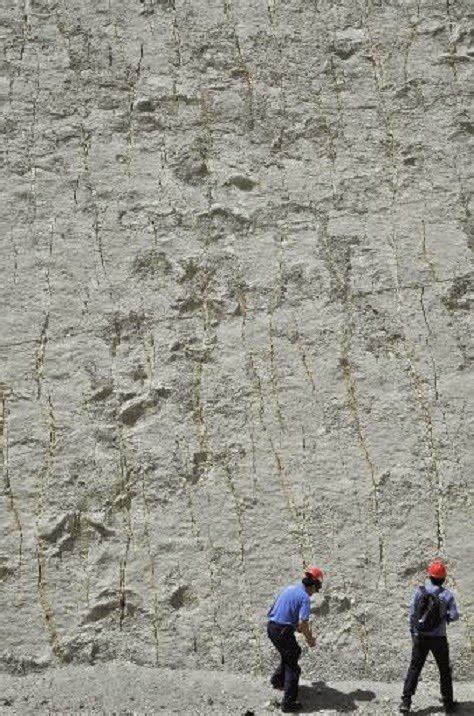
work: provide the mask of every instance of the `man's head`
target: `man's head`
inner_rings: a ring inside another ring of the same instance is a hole
[[[437,586],[441,586],[444,582],[446,578],[447,574],[447,570],[445,566],[441,560],[435,559],[429,564],[427,569],[427,573],[432,583]]]
[[[306,590],[310,596],[317,592],[319,592],[322,587],[323,581],[323,574],[322,570],[315,566],[310,566],[304,569],[303,574],[302,582]]]

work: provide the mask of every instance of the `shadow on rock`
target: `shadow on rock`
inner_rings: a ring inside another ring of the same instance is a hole
[[[459,716],[474,716],[474,701],[469,701],[467,702],[458,702],[458,707],[455,713]],[[439,706],[428,707],[420,709],[412,710],[411,714],[418,716],[428,716],[431,714],[444,713],[445,711],[443,706],[439,705]]]
[[[348,712],[358,710],[357,701],[372,701],[375,697],[375,693],[371,691],[358,689],[348,693],[343,692],[328,686],[323,681],[313,682],[311,686],[300,685],[299,690],[299,696],[304,705],[300,713],[310,713],[315,711],[332,710],[336,710],[340,712]]]

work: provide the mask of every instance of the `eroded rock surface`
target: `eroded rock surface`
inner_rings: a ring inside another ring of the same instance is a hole
[[[464,618],[451,632],[456,677],[469,678],[473,635],[472,445],[469,441],[471,259],[474,245],[470,171],[473,130],[468,94],[473,52],[469,1],[273,0],[5,0],[0,11],[4,46],[2,131],[6,149],[2,188],[0,436],[2,451],[0,652],[2,668],[17,673],[66,663],[128,659],[145,665],[266,672],[271,657],[264,631],[265,613],[274,591],[299,574],[302,563],[314,560],[328,572],[324,596],[314,607],[318,647],[304,666],[317,679],[397,679],[404,673],[408,650],[405,605],[430,556],[445,556]]]

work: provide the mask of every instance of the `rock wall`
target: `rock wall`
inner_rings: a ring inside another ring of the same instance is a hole
[[[303,562],[315,561],[327,571],[326,589],[313,610],[318,647],[306,661],[306,672],[323,677],[399,679],[409,650],[404,606],[429,557],[445,556],[465,619],[452,629],[456,676],[468,677],[473,640],[473,550],[469,436],[469,279],[474,237],[469,150],[474,126],[469,116],[468,80],[473,53],[469,0],[6,0],[2,7],[5,168],[2,179],[1,378],[2,503],[0,644],[2,669],[20,671],[64,663],[127,658],[143,664],[261,672],[272,656],[264,633],[265,613],[274,592],[299,575]]]

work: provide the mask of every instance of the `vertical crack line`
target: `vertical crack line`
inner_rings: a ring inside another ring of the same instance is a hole
[[[154,374],[156,370],[156,350],[154,336],[152,331],[150,331],[147,337],[143,334],[143,340],[146,357],[148,368],[150,386],[153,379]]]
[[[132,496],[130,488],[130,471],[127,462],[127,454],[125,449],[125,445],[123,431],[123,429],[120,425],[119,432],[119,442],[120,476],[120,483],[123,499],[123,504],[125,508],[127,537],[131,537],[132,533],[132,521],[131,512]]]
[[[57,431],[52,400],[49,394],[47,400],[48,404],[49,420],[49,451],[52,457],[56,447],[56,439]]]
[[[305,526],[299,518],[298,511],[294,503],[282,459],[276,448],[265,419],[265,406],[264,393],[261,378],[256,368],[253,355],[247,340],[247,319],[248,309],[246,300],[244,294],[239,302],[242,312],[241,340],[246,362],[246,372],[250,379],[250,383],[258,399],[258,411],[259,421],[262,431],[268,442],[274,457],[277,474],[289,518],[288,523],[290,531],[293,535],[300,554],[302,566],[306,563],[304,530]],[[256,473],[255,445],[254,432],[252,423],[251,437],[253,457],[253,468]],[[256,479],[254,475],[254,485]]]
[[[432,331],[430,325],[428,321],[425,307],[424,302],[424,297],[425,287],[421,285],[420,303],[425,325],[426,325],[427,333],[426,344],[429,352],[433,370],[433,380],[434,392],[436,403],[439,400],[438,383],[436,365],[433,354],[431,346]]]
[[[436,446],[433,434],[432,416],[426,404],[426,413],[428,418],[430,447],[432,455],[436,486],[437,497],[436,501],[437,545],[438,550],[443,550],[445,539],[444,514],[445,516],[444,501],[444,488],[442,482],[442,476],[438,464],[436,453]],[[435,405],[437,405],[439,401],[438,382],[436,364],[431,345],[432,332],[427,317],[424,301],[424,295],[425,289],[422,285],[420,293],[420,303],[423,317],[427,331],[426,343],[431,361],[433,373],[433,382]]]
[[[372,494],[375,518],[378,538],[379,580],[383,578],[386,587],[385,560],[385,554],[383,533],[380,522],[380,507],[379,484],[376,476],[375,467],[368,448],[365,434],[360,421],[360,413],[358,404],[356,384],[349,358],[346,352],[342,359],[343,374],[348,396],[349,404],[359,442],[367,465],[369,469],[372,487]]]
[[[90,610],[90,583],[89,560],[91,540],[89,530],[85,529],[82,529],[81,518],[81,510],[84,514],[88,513],[89,502],[87,492],[84,496],[81,508],[77,513],[78,539],[80,554],[82,560],[85,577],[84,590],[84,596],[87,609]],[[93,463],[94,466],[91,474],[96,474],[97,466],[94,454]]]
[[[314,395],[316,392],[316,388],[315,379],[312,371],[309,366],[306,354],[301,342],[301,337],[297,320],[298,319],[294,318],[294,324],[296,328],[296,343],[298,351],[302,364],[311,386],[311,390]]]
[[[255,432],[253,420],[251,415],[249,426],[249,433],[251,445],[252,457],[252,474],[254,494],[257,492],[257,466],[256,453],[255,436]]]
[[[37,55],[35,85],[35,93],[32,104],[32,122],[30,132],[30,144],[28,145],[26,150],[31,177],[30,182],[31,201],[33,212],[32,218],[30,218],[31,224],[36,220],[37,210],[37,201],[36,168],[31,155],[33,146],[35,146],[36,136],[37,107],[40,90],[40,72],[39,59]]]
[[[126,525],[127,541],[129,541],[133,535],[132,527],[131,514],[132,494],[130,480],[130,472],[128,465],[122,425],[119,429],[119,457],[120,479],[120,483],[123,499],[123,503],[125,507]]]
[[[93,227],[96,244],[97,249],[102,270],[105,276],[107,275],[107,272],[105,264],[102,238],[101,229],[102,229],[98,206],[94,202],[94,210]],[[92,188],[91,191],[92,194]]]
[[[192,470],[189,457],[189,451],[186,445],[182,445],[179,440],[175,440],[176,448],[176,452],[181,451],[184,465],[184,476],[182,480],[186,497],[192,532],[197,546],[198,550],[204,554],[206,558],[206,564],[208,571],[209,584],[213,592],[213,582],[214,578],[212,560],[210,556],[214,547],[209,532],[209,548],[206,552],[205,545],[205,539],[202,535],[197,519],[193,496],[193,491],[186,477]],[[221,658],[223,662],[223,648],[222,629],[218,622],[216,600],[212,600],[212,607],[213,611],[212,616],[213,622],[216,628],[216,633],[220,634]],[[197,644],[196,637],[194,637],[195,652],[197,653]]]
[[[43,462],[39,476],[38,493],[36,511],[36,536],[37,550],[36,555],[38,570],[37,591],[39,604],[41,609],[47,630],[52,651],[59,660],[63,662],[68,661],[68,656],[61,644],[53,613],[52,604],[47,596],[47,582],[45,577],[46,567],[46,558],[44,554],[43,541],[40,528],[44,507],[45,493],[56,446],[56,431],[52,404],[50,396],[48,396],[48,434],[49,438],[43,458]]]
[[[272,26],[274,23],[275,4],[275,0],[267,0],[267,12],[269,20],[269,24]]]
[[[22,16],[21,39],[20,53],[19,57],[21,63],[22,62],[27,41],[31,38],[31,27],[27,10],[27,0],[23,0],[22,7]]]
[[[332,281],[336,284],[341,296],[344,325],[341,340],[341,364],[348,400],[349,407],[359,444],[369,471],[375,524],[378,542],[378,585],[382,581],[385,588],[387,587],[386,574],[384,534],[380,517],[380,506],[379,483],[376,474],[375,466],[368,447],[366,437],[361,423],[356,384],[350,359],[350,352],[353,330],[352,320],[353,304],[353,299],[350,293],[350,254],[345,255],[346,260],[343,267],[339,269],[337,260],[333,260],[333,256],[328,243],[328,216],[323,214],[321,233],[325,261]]]
[[[76,209],[78,205],[77,194],[77,193],[79,189],[79,185],[80,181],[78,176],[73,184],[73,198]]]
[[[456,40],[454,36],[454,22],[451,13],[451,0],[446,0],[446,14],[448,34],[448,41],[449,51],[450,55],[457,55],[457,44]],[[458,73],[456,63],[455,61],[449,62],[451,70],[453,74],[454,82],[458,85]]]
[[[175,51],[178,70],[180,69],[182,64],[181,45],[181,39],[178,20],[178,15],[177,11],[176,4],[173,0],[172,4],[173,12],[173,38],[175,46]]]
[[[431,412],[425,397],[421,379],[415,368],[410,349],[407,342],[402,313],[403,301],[400,278],[398,245],[396,239],[396,235],[392,211],[391,217],[393,232],[389,242],[394,255],[396,266],[396,279],[395,288],[396,310],[400,326],[404,351],[415,391],[419,399],[422,415],[426,425],[428,438],[424,440],[430,457],[427,474],[430,491],[435,503],[434,509],[436,524],[436,543],[439,551],[444,549],[446,530],[444,523],[444,503],[442,477],[438,466],[437,451],[433,433],[433,424]],[[439,397],[436,365],[429,341],[432,334],[427,318],[424,303],[424,287],[421,287],[420,303],[428,335],[427,344],[430,354],[433,372],[434,394],[437,402]]]
[[[45,315],[41,332],[38,342],[38,346],[36,351],[35,368],[35,375],[37,386],[37,399],[39,400],[41,397],[43,378],[45,352],[48,340],[48,331],[50,314],[48,309]]]
[[[55,622],[51,603],[49,601],[46,594],[46,584],[44,575],[45,571],[45,562],[40,538],[38,539],[37,552],[37,565],[38,569],[37,586],[38,599],[46,626],[51,647],[54,654],[60,661],[64,663],[68,661],[67,657],[60,642],[59,636]]]
[[[263,673],[263,667],[259,629],[251,615],[256,611],[252,607],[250,596],[250,588],[246,566],[245,541],[245,530],[244,525],[243,512],[234,482],[229,464],[227,454],[227,458],[224,464],[224,472],[226,476],[229,489],[232,499],[236,516],[238,528],[238,536],[240,552],[239,557],[243,582],[245,591],[245,595],[246,605],[250,627],[253,633],[256,646],[257,662],[256,667],[256,671],[261,674]]]
[[[366,622],[366,618],[365,614],[359,614],[361,615],[354,614],[354,619],[358,625],[359,631],[359,637],[361,642],[363,657],[363,671],[364,675],[369,674],[369,642]]]
[[[254,129],[254,95],[252,75],[243,57],[240,44],[237,33],[234,27],[234,35],[239,61],[240,68],[247,88],[247,113],[248,130],[251,131]]]
[[[392,192],[392,206],[394,205],[398,188],[398,169],[396,157],[395,140],[393,124],[393,116],[387,111],[383,88],[385,84],[384,79],[384,72],[382,60],[378,55],[376,47],[369,29],[368,23],[365,22],[365,32],[367,36],[369,53],[367,58],[372,62],[374,80],[379,104],[378,110],[381,118],[385,133],[386,141],[386,148],[385,152],[390,164],[390,173],[387,173],[387,182]]]
[[[243,519],[241,506],[228,462],[226,461],[224,465],[224,472],[232,499],[234,506],[238,528],[239,554],[239,559],[242,567],[244,568],[245,564],[245,552]]]
[[[218,635],[219,641],[221,661],[221,665],[225,664],[224,637],[223,629],[218,617],[217,600],[217,593],[222,590],[222,580],[218,578],[217,569],[217,556],[219,552],[214,543],[211,532],[211,523],[208,519],[206,523],[207,531],[207,541],[209,546],[208,550],[209,556],[208,562],[209,572],[209,585],[211,590],[212,600],[212,614],[214,629],[215,633]],[[209,510],[211,507],[209,491],[207,489],[206,494]]]
[[[200,359],[196,362],[194,385],[194,410],[193,412],[195,425],[197,430],[198,441],[200,450],[206,452],[208,448],[209,437],[206,423],[204,417],[202,398],[202,385],[203,363],[202,359]]]
[[[16,505],[14,494],[12,489],[9,468],[8,418],[7,397],[7,393],[4,386],[0,385],[0,450],[2,461],[2,468],[4,489],[4,493],[7,497],[9,508],[13,515],[14,520],[19,536],[18,561],[18,570],[21,566],[22,560],[23,532],[19,512]]]
[[[393,204],[392,206],[391,216],[392,226],[392,235],[389,243],[392,249],[396,266],[396,282],[395,286],[396,310],[401,326],[401,330],[405,354],[416,391],[420,401],[421,409],[427,428],[428,438],[426,442],[430,458],[430,462],[428,470],[428,480],[431,494],[436,486],[434,511],[436,523],[436,541],[438,550],[443,551],[446,535],[446,529],[444,523],[444,503],[442,477],[438,466],[437,451],[433,433],[433,425],[431,412],[424,394],[421,379],[416,370],[409,349],[403,324],[402,311],[403,300],[402,296],[399,265],[399,254],[393,217]],[[432,334],[427,318],[424,302],[424,287],[421,287],[420,304],[428,335],[426,342],[429,350],[433,372],[434,394],[437,402],[439,397],[436,365],[429,341]],[[424,222],[422,226],[422,241],[423,243]]]
[[[449,443],[453,461],[456,465],[459,476],[459,483],[463,485],[467,490],[467,483],[461,462],[461,458],[458,451],[456,450],[456,446],[454,438],[450,431],[446,414],[443,408],[441,407],[445,432]],[[458,427],[455,433],[456,437],[465,419],[466,401],[463,401],[463,405],[460,414]]]
[[[16,286],[18,282],[18,248],[14,242],[13,233],[11,233],[11,244],[12,246],[14,259],[13,260],[13,285]]]
[[[316,420],[316,411],[320,411],[321,417],[321,421],[324,426],[329,424],[327,407],[325,404],[323,393],[316,394],[316,383],[314,375],[308,363],[306,355],[303,348],[297,319],[295,315],[294,320],[294,324],[296,328],[296,342],[297,349],[310,382],[312,389],[312,397],[315,409],[312,415],[314,420]],[[336,436],[336,445],[340,458],[342,470],[346,475],[347,473],[340,441]],[[355,497],[355,501],[357,505],[359,517],[359,524],[362,524],[361,518],[360,503],[358,497],[355,479],[353,479],[353,484]],[[306,435],[302,424],[302,447],[304,452],[306,448]],[[310,552],[311,538],[308,541],[308,548]],[[305,465],[306,457],[304,453],[303,459]]]
[[[202,398],[204,361],[209,351],[209,334],[210,321],[208,301],[209,276],[206,272],[201,290],[202,294],[202,310],[201,314],[203,329],[201,348],[201,353],[196,363],[193,382],[194,403],[193,418],[196,436],[200,451],[205,454],[205,458],[201,466],[202,470],[201,480],[203,480],[207,489],[207,476],[213,460],[213,452],[209,432],[204,413],[204,406]],[[207,560],[209,576],[209,584],[212,594],[216,595],[221,588],[221,582],[218,578],[216,560],[217,551],[211,533],[211,524],[208,520],[207,525]],[[218,636],[220,652],[221,666],[225,664],[224,639],[223,629],[219,619],[217,604],[215,596],[212,600],[212,617],[215,632]],[[201,532],[197,522],[191,488],[185,479],[190,515],[198,544],[201,544]],[[209,490],[205,489],[210,511],[211,509]],[[188,473],[192,472],[188,458],[186,462]],[[204,546],[200,547],[204,552]]]
[[[216,563],[216,549],[211,535],[209,521],[207,525],[208,539],[211,556],[209,560],[210,580],[210,586],[213,598],[213,624],[215,632],[218,634],[219,640],[221,660],[221,665],[225,665],[224,639],[222,626],[219,621],[216,601],[215,596],[217,590],[221,589],[222,580],[219,580],[217,576]]]
[[[119,563],[119,587],[118,591],[119,605],[119,629],[122,630],[124,620],[126,616],[126,591],[125,587],[127,563],[130,545],[133,535],[131,514],[132,496],[130,481],[130,471],[128,465],[123,432],[123,428],[120,425],[119,432],[119,458],[120,480],[122,499],[125,510],[125,530],[126,534],[124,554]]]
[[[287,287],[285,286],[284,271],[284,240],[281,234],[279,240],[278,265],[278,285],[275,292],[279,294],[276,300],[277,305],[279,305],[283,302]],[[288,219],[288,195],[284,198],[287,199],[286,204],[286,209],[285,212],[287,221]],[[284,179],[282,175],[282,183],[284,187]]]
[[[131,176],[131,166],[134,143],[134,115],[136,95],[136,86],[140,80],[142,68],[142,63],[144,56],[144,44],[141,42],[140,49],[140,55],[136,67],[134,76],[131,78],[128,102],[128,113],[127,117],[128,121],[126,140],[127,138],[127,160],[126,158],[127,176],[129,180]]]
[[[56,219],[54,218],[51,224],[51,227],[49,241],[49,253],[48,260],[45,272],[45,278],[46,286],[49,298],[49,302],[51,305],[52,293],[51,282],[50,278],[51,270],[51,265],[53,253],[53,246],[56,224]]]
[[[357,508],[358,525],[363,525],[364,523],[361,506],[359,493],[357,485],[357,481],[353,470],[351,473],[352,479],[349,477],[346,462],[344,458],[344,454],[340,444],[340,440],[337,440],[337,445],[340,461],[342,467],[342,471],[346,479],[351,482],[354,496],[354,500]],[[366,537],[366,532],[364,529],[364,537]],[[367,549],[367,542],[366,547]]]
[[[422,254],[424,259],[426,263],[430,274],[433,280],[436,281],[438,280],[435,268],[433,263],[429,257],[427,252],[426,241],[426,226],[425,221],[423,218],[421,221],[421,236]]]
[[[141,475],[142,497],[143,501],[145,517],[143,528],[150,571],[150,585],[152,597],[152,614],[151,621],[153,641],[155,649],[155,666],[159,666],[159,628],[160,620],[158,614],[158,601],[155,566],[155,561],[152,548],[150,534],[150,527],[151,516],[148,501],[146,494],[145,474],[142,470]]]
[[[257,493],[257,463],[255,437],[255,427],[251,402],[251,401],[246,402],[246,424],[248,425],[252,454],[252,476],[254,493]],[[246,329],[247,309],[247,302],[245,294],[243,292],[238,294],[238,300],[240,311],[242,316],[241,329],[241,334],[240,336],[244,357],[247,353]]]
[[[346,565],[340,560],[341,549],[341,545],[336,535],[333,535],[333,547],[331,552],[335,570],[340,576],[343,588],[343,594],[352,593],[349,603],[349,615],[351,624],[355,624],[355,630],[360,641],[362,650],[364,655],[363,660],[363,672],[370,674],[367,669],[369,649],[369,641],[368,634],[366,629],[361,629],[361,618],[354,609],[354,605],[359,601],[355,594],[355,586],[352,582],[352,580],[348,583],[345,577]],[[348,477],[347,472],[340,447],[338,446],[346,480]],[[362,584],[366,584],[366,566],[365,561],[362,563],[363,575]],[[355,486],[355,480],[352,480],[354,487],[354,495],[357,502],[358,499],[357,490]],[[359,525],[363,525],[360,509],[359,511]],[[367,553],[367,544],[365,540],[366,551]],[[364,537],[366,537],[366,532],[364,529]]]
[[[349,405],[358,439],[368,468],[371,482],[374,512],[378,541],[379,583],[382,579],[386,588],[386,575],[385,554],[384,535],[380,518],[380,505],[379,482],[376,475],[375,466],[368,447],[366,437],[360,419],[360,412],[357,394],[356,380],[354,376],[350,359],[350,348],[352,337],[352,327],[350,309],[346,297],[346,323],[342,341],[341,362],[348,398]]]
[[[282,409],[279,397],[275,363],[275,352],[274,335],[273,318],[270,314],[269,323],[269,347],[270,369],[270,380],[275,401],[277,417],[281,433],[285,431],[285,426]]]
[[[345,129],[344,122],[344,114],[340,94],[338,78],[336,70],[334,63],[334,57],[332,51],[329,57],[329,61],[330,75],[333,81],[334,95],[335,93],[336,101],[338,123],[340,126],[342,138],[344,140]]]
[[[403,46],[403,75],[404,83],[407,84],[408,82],[408,64],[410,56],[411,51],[414,44],[418,38],[418,32],[415,24],[414,26],[410,27],[408,40]]]
[[[125,552],[124,556],[120,559],[119,566],[119,588],[118,592],[119,604],[119,628],[121,632],[126,614],[126,572],[128,555],[130,543],[130,536],[127,537]]]
[[[436,523],[436,541],[438,551],[443,551],[446,539],[446,530],[444,522],[444,516],[445,512],[444,503],[444,489],[442,475],[438,465],[437,447],[434,435],[432,415],[424,391],[422,381],[414,366],[408,347],[405,342],[404,348],[409,370],[412,380],[414,390],[418,398],[422,417],[425,423],[426,429],[426,434],[424,440],[429,456],[429,463],[427,473],[428,482],[432,497],[434,492],[435,502],[434,508]]]
[[[85,180],[85,184],[89,194],[93,214],[92,219],[92,229],[94,236],[96,249],[104,277],[107,277],[101,229],[102,229],[100,211],[95,190],[92,184],[91,174],[89,161],[89,157],[91,146],[91,136],[90,132],[86,131],[84,126],[81,122],[81,146],[82,150]],[[74,198],[77,205],[77,190],[79,183],[79,177],[76,182],[76,187],[74,190]],[[108,208],[102,213],[105,214]]]
[[[250,371],[259,401],[259,416],[263,434],[266,436],[275,460],[275,464],[280,485],[284,498],[290,519],[290,524],[293,523],[293,531],[295,535],[303,565],[305,563],[304,536],[304,526],[299,517],[298,510],[294,502],[282,458],[276,447],[265,420],[265,409],[263,389],[261,379],[255,366],[252,353],[250,351],[247,358]]]

